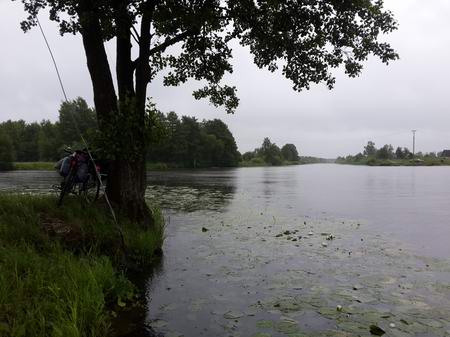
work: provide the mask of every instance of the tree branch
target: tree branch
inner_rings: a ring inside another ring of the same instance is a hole
[[[167,38],[164,42],[150,49],[149,54],[149,55],[153,55],[159,52],[164,52],[168,47],[173,45],[181,41],[193,33],[192,31],[186,31],[184,32],[179,34],[171,38]]]

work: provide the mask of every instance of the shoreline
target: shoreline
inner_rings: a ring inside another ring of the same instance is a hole
[[[280,167],[293,166],[325,163],[330,164],[362,166],[385,167],[418,166],[450,166],[450,158],[439,158],[439,159],[415,161],[409,160],[370,160],[354,161],[338,160],[334,161],[330,160],[310,160],[295,162],[287,162],[280,165],[272,165],[264,163],[240,162],[238,166],[216,167],[196,167],[196,168],[171,165],[164,163],[147,163],[147,171],[168,171],[191,170],[233,169],[238,168],[267,167]],[[51,162],[15,162],[13,170],[0,171],[0,172],[25,171],[55,171],[54,167],[55,163]]]
[[[126,254],[121,247],[121,241],[106,209],[101,202],[86,207],[78,198],[67,198],[63,207],[56,207],[56,197],[22,195],[11,193],[0,193],[0,269],[4,271],[0,277],[0,322],[3,331],[12,336],[22,331],[28,336],[51,335],[61,331],[61,335],[71,335],[75,331],[80,335],[99,337],[119,332],[114,328],[114,322],[120,319],[122,314],[135,308],[141,308],[144,303],[139,285],[135,283],[132,275],[153,267],[161,256],[161,249],[164,238],[164,222],[162,214],[157,208],[153,208],[156,226],[151,229],[145,229],[122,218],[120,221],[126,245]]]
[[[298,161],[284,162],[279,165],[272,165],[262,162],[257,162],[245,161],[239,162],[239,164],[235,166],[228,166],[194,167],[186,167],[168,163],[157,163],[147,162],[146,167],[147,171],[165,171],[188,170],[196,170],[219,169],[228,169],[246,167],[279,167],[301,165],[323,163],[334,163],[334,161],[329,159],[314,158],[310,157],[305,157],[305,159],[301,159]],[[55,162],[13,162],[13,170],[0,171],[0,172],[19,171],[54,171]]]
[[[450,166],[450,158],[432,158],[434,159],[414,160],[416,161],[410,160],[386,160],[370,159],[366,159],[359,161],[354,161],[338,160],[334,163],[341,165],[369,166],[384,167],[389,167],[396,166],[396,167],[405,166]]]

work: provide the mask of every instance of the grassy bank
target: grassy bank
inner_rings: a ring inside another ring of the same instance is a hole
[[[55,163],[51,162],[14,162],[12,169],[17,170],[32,170],[53,171]],[[171,170],[191,168],[177,164],[173,163],[153,162],[146,162],[146,169],[150,171],[162,171]],[[314,157],[302,157],[297,161],[284,161],[278,166],[297,165],[317,163],[331,162],[327,159],[318,158]],[[252,167],[273,166],[266,163],[259,158],[255,158],[248,161],[241,161],[237,167]],[[202,169],[206,169],[209,167],[197,167]]]
[[[302,163],[298,161],[285,161],[281,163],[278,165],[272,165],[265,162],[261,160],[258,159],[260,158],[254,158],[254,159],[247,161],[242,161],[239,163],[239,167],[256,167],[275,166],[280,166],[297,165],[301,165]]]
[[[258,157],[257,157],[247,161],[244,160],[239,163],[239,167],[255,167],[276,166],[280,166],[299,165],[310,164],[323,163],[327,163],[334,162],[334,160],[325,159],[321,158],[313,157],[300,157],[300,159],[296,161],[284,161],[282,162],[278,165],[271,165],[265,162],[262,158]]]
[[[393,159],[387,160],[372,158],[363,158],[358,160],[350,159],[352,160],[344,159],[336,160],[336,163],[341,164],[359,165],[376,166],[441,166],[450,165],[450,158],[441,158],[426,157],[414,160],[410,159]]]
[[[136,267],[148,266],[154,261],[163,242],[163,220],[161,214],[155,210],[157,217],[157,226],[150,230],[143,230],[133,223],[121,221],[127,253],[123,252],[117,231],[106,210],[101,207],[84,207],[77,199],[68,199],[63,208],[56,208],[56,200],[52,197],[40,197],[0,194],[0,336],[104,336],[111,335],[110,324],[115,313],[133,304],[137,293],[135,287],[126,277],[125,268],[130,264]]]

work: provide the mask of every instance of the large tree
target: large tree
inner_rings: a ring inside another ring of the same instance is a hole
[[[273,72],[280,68],[283,75],[293,82],[293,88],[298,91],[315,83],[323,82],[331,88],[335,81],[331,69],[344,65],[347,75],[354,77],[362,70],[362,63],[371,53],[386,63],[398,57],[388,44],[378,41],[381,34],[390,32],[397,27],[392,14],[384,9],[382,0],[176,0],[22,0],[29,15],[21,25],[25,31],[36,25],[36,17],[40,10],[49,8],[50,19],[59,23],[61,33],[81,34],[93,87],[98,124],[107,144],[109,141],[113,161],[106,192],[117,206],[131,217],[139,220],[152,219],[144,202],[145,179],[146,127],[147,123],[145,109],[148,83],[164,68],[164,85],[178,85],[192,78],[207,84],[193,93],[196,99],[208,97],[215,106],[223,105],[230,114],[238,105],[235,88],[222,83],[223,74],[232,72],[230,40],[238,40],[241,45],[249,47],[257,66]],[[114,38],[116,43],[116,69],[117,89],[115,87],[104,43]]]

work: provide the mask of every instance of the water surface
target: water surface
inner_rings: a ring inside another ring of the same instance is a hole
[[[146,322],[157,332],[167,336],[370,336],[370,325],[380,326],[389,336],[448,336],[450,332],[450,237],[450,169],[446,167],[372,167],[320,164],[301,166],[192,171],[152,172],[148,174],[147,198],[163,207],[167,222],[164,260],[147,284],[148,307]],[[49,173],[15,173],[0,174],[0,189],[39,192],[46,192],[55,176]]]

